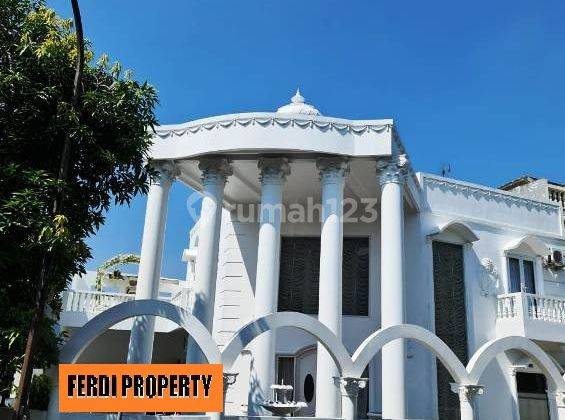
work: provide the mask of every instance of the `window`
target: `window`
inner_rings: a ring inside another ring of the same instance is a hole
[[[320,238],[300,237],[283,237],[281,243],[281,254],[278,311],[293,311],[308,314],[318,314],[318,306],[320,247]],[[369,274],[369,239],[361,237],[344,238],[343,245],[342,280],[342,307],[343,315],[368,316]]]
[[[536,294],[535,281],[535,272],[534,263],[532,260],[516,256],[508,257],[509,292],[512,293],[520,292]]]

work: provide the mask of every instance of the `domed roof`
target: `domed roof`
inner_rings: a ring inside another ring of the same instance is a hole
[[[277,113],[284,114],[298,114],[315,115],[317,116],[322,114],[313,106],[305,103],[305,99],[300,93],[299,89],[297,89],[296,93],[291,99],[291,103],[285,105],[278,108]]]

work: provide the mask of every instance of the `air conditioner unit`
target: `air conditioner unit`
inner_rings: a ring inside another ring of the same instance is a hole
[[[547,261],[547,265],[552,268],[556,268],[560,269],[565,268],[565,260],[564,253],[565,255],[565,250],[561,249],[555,249],[551,248],[551,254],[548,256]]]

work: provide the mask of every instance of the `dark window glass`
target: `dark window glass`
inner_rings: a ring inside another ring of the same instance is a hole
[[[294,386],[294,369],[295,361],[294,357],[290,357],[280,356],[277,361],[277,383],[280,384],[284,383],[285,384]],[[290,400],[295,399],[292,391],[289,396]]]
[[[517,390],[518,392],[529,393],[546,394],[547,390],[546,380],[544,375],[540,374],[521,372],[516,372]]]
[[[281,243],[281,254],[278,311],[294,311],[309,314],[318,314],[318,308],[320,247],[320,238],[290,237],[283,237]],[[343,246],[342,281],[342,315],[368,316],[369,274],[369,238],[344,238]]]
[[[307,374],[304,381],[304,396],[306,400],[307,404],[311,402],[314,396],[315,385],[314,382],[313,378],[311,374]]]
[[[509,269],[510,289],[510,293],[516,293],[521,291],[520,271],[520,267],[519,260],[515,258],[508,258],[509,265]]]
[[[523,260],[524,274],[524,282],[522,288],[524,293],[529,293],[536,294],[535,285],[534,265],[532,261],[527,260]]]

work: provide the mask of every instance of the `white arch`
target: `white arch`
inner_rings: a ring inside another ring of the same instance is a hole
[[[443,225],[436,231],[429,235],[428,236],[433,239],[435,237],[445,232],[453,232],[458,236],[466,243],[471,243],[479,240],[479,238],[469,226],[469,225],[464,222],[457,220],[453,220]]]
[[[407,324],[403,324],[390,327],[376,331],[365,339],[354,353],[353,358],[354,369],[352,377],[360,377],[365,368],[371,360],[381,349],[386,344],[394,340],[402,338],[415,340],[423,345],[431,351],[441,362],[449,372],[455,381],[460,384],[470,384],[471,382],[463,364],[446,344],[438,337],[431,332],[419,326]]]
[[[519,350],[527,354],[542,371],[548,380],[548,384],[551,390],[565,392],[565,381],[561,376],[560,371],[552,358],[542,349],[532,341],[524,337],[514,336],[509,336],[492,340],[486,343],[477,350],[467,365],[467,370],[473,383],[478,383],[488,364],[498,355],[509,350]]]
[[[299,313],[293,312],[278,312],[280,313],[270,314],[257,319],[250,322],[241,328],[232,338],[224,348],[221,356],[225,371],[230,371],[237,358],[241,352],[248,344],[265,331],[272,330],[283,327],[291,327],[300,329],[307,332],[316,338],[326,349],[332,357],[338,368],[342,376],[352,376],[352,363],[350,355],[340,340],[323,324],[314,317]]]
[[[135,300],[119,304],[101,313],[88,322],[73,335],[60,352],[60,363],[75,363],[78,358],[88,345],[109,328],[119,322],[129,318],[141,315],[150,315],[162,317],[171,320],[187,331],[201,349],[209,363],[221,363],[221,355],[212,337],[206,328],[186,310],[168,302],[151,299],[149,300]]]
[[[535,255],[546,257],[550,252],[548,245],[541,240],[534,236],[530,235],[525,236],[520,238],[509,242],[505,247],[505,251],[511,251],[515,250],[519,248],[523,245],[526,245]]]

